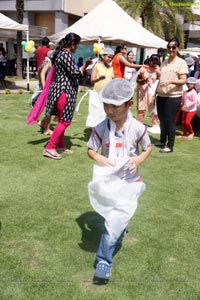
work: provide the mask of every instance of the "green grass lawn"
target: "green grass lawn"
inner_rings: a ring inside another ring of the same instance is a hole
[[[93,162],[86,156],[86,144],[90,131],[85,125],[88,103],[86,98],[80,108],[81,115],[75,115],[72,125],[67,130],[65,134],[67,144],[75,151],[74,155],[68,156],[63,154],[63,159],[59,161],[52,160],[42,156],[42,150],[49,139],[41,134],[38,126],[26,125],[26,116],[30,109],[28,104],[30,95],[0,95],[0,139],[1,143],[0,172],[0,300],[69,300],[181,300],[200,300],[200,274],[199,270],[200,252],[200,224],[199,220],[200,210],[199,200],[200,190],[199,177],[200,161],[200,139],[198,135],[191,141],[177,140],[174,153],[160,154],[158,148],[153,148],[152,154],[142,167],[140,171],[147,186],[146,190],[140,199],[138,208],[128,227],[129,231],[120,250],[114,258],[111,281],[105,286],[94,286],[92,282],[95,254],[99,241],[103,222],[102,218],[93,211],[88,201],[87,185],[91,179]],[[152,143],[158,140],[159,135],[151,135]],[[145,122],[150,123],[148,116]],[[179,127],[177,134],[181,132]]]

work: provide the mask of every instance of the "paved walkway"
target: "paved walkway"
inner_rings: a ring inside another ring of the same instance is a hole
[[[0,82],[0,94],[5,93],[6,89],[10,90],[11,93],[17,93],[20,91],[18,90],[23,90],[23,93],[29,93],[28,89],[27,88],[27,81],[25,80],[21,80],[11,81],[5,80],[6,86],[6,88],[3,83],[4,82]],[[31,80],[29,83],[29,90],[35,90],[36,87],[38,83],[38,80]]]
[[[19,90],[23,90],[23,93],[30,93],[30,90],[32,90],[34,91],[37,86],[38,82],[37,78],[36,80],[30,80],[29,85],[29,91],[27,88],[27,81],[25,80],[18,81],[20,80],[12,81],[5,80],[6,84],[7,87],[4,86],[2,82],[0,82],[0,94],[5,94],[6,90],[6,89],[10,90],[10,93],[19,93]],[[85,91],[88,90],[89,86],[87,85],[80,85],[79,88],[79,90]]]

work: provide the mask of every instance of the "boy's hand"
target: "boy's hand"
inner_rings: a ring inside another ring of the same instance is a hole
[[[140,163],[138,157],[131,157],[129,160],[128,165],[129,163],[129,169],[131,174],[135,174],[137,170],[137,166],[138,167]]]
[[[108,160],[109,159],[97,153],[94,158],[94,159],[98,165],[103,166],[107,166],[114,167],[113,163]]]
[[[129,168],[132,174],[134,174],[137,170],[138,167],[147,159],[150,154],[152,150],[152,146],[150,144],[145,151],[144,149],[139,156],[136,156],[130,157],[128,162],[129,164]]]

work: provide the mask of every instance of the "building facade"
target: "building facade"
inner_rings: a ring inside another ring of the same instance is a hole
[[[46,35],[49,36],[62,30],[70,26],[82,17],[99,4],[103,0],[39,0],[24,0],[24,19],[23,23],[30,26],[42,27],[46,29]],[[16,0],[0,0],[0,11],[11,19],[16,20]]]

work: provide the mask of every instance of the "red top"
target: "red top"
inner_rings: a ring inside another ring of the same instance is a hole
[[[112,64],[114,72],[114,77],[117,78],[124,78],[125,69],[125,65],[118,61],[119,56],[122,56],[122,53],[117,53],[114,57],[112,61]]]
[[[37,48],[36,53],[36,58],[37,70],[40,67],[46,56],[48,51],[51,49],[46,46],[39,46],[41,47]]]

